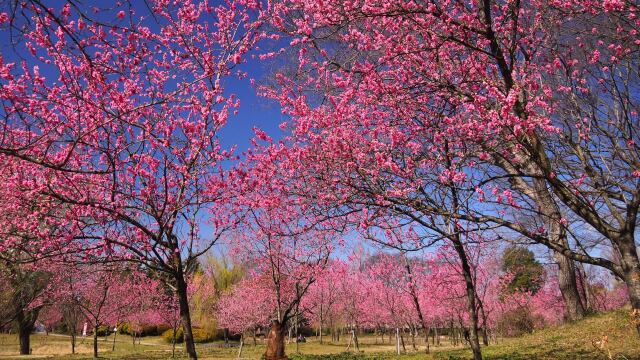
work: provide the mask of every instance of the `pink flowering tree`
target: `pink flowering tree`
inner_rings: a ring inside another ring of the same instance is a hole
[[[78,307],[93,329],[93,356],[98,357],[98,329],[103,326],[116,325],[122,322],[122,320],[142,310],[138,308],[139,300],[148,294],[146,279],[138,274],[128,274],[120,268],[110,268],[109,266],[87,267],[82,266],[75,268],[74,278],[75,288],[71,289],[70,297],[74,299]]]
[[[238,283],[229,291],[221,296],[216,305],[218,326],[222,328],[227,328],[232,334],[239,334],[243,337],[246,332],[251,332],[255,343],[255,333],[258,328],[268,328],[277,308],[270,285],[270,281],[266,275],[250,274],[249,276]]]
[[[298,53],[298,72],[292,78],[280,74],[276,91],[266,90],[266,95],[278,99],[294,121],[282,125],[293,134],[288,144],[291,157],[317,175],[295,175],[317,190],[330,189],[325,196],[309,190],[296,192],[344,206],[346,199],[363,208],[364,196],[409,218],[442,216],[485,226],[501,226],[557,251],[555,258],[561,270],[558,279],[569,317],[578,318],[585,312],[576,285],[574,265],[569,259],[601,266],[625,279],[634,308],[640,307],[639,262],[633,237],[640,197],[637,187],[637,104],[633,95],[637,85],[637,48],[638,6],[619,1],[531,2],[523,3],[480,1],[476,3],[387,1],[377,6],[294,0],[277,4],[273,24],[291,39],[291,44]],[[617,259],[602,257],[600,252],[581,253],[595,238],[575,236],[570,223],[575,218],[609,240],[607,245],[623,255]],[[453,183],[458,196],[435,195],[434,188]],[[454,200],[466,206],[439,206],[448,198]],[[611,226],[611,214],[620,214]]]
[[[0,152],[24,172],[38,173],[25,181],[12,177],[4,184],[13,191],[45,199],[43,203],[50,207],[62,203],[69,220],[49,216],[67,226],[82,221],[82,231],[71,235],[73,240],[82,239],[82,250],[88,249],[91,257],[112,257],[140,263],[150,269],[166,274],[179,299],[187,352],[190,358],[196,358],[188,303],[186,278],[200,255],[206,252],[232,223],[232,209],[225,204],[230,179],[220,164],[232,155],[220,146],[218,132],[239,105],[237,98],[223,89],[225,82],[261,35],[262,9],[259,1],[233,1],[213,6],[204,1],[171,2],[155,1],[144,7],[122,2],[107,10],[97,6],[90,11],[69,3],[50,9],[38,1],[25,1],[0,11],[1,30],[8,36],[12,30],[24,39],[14,49],[25,60],[16,64],[9,55],[0,57],[0,101],[3,107]],[[198,224],[203,213],[213,213],[207,238],[203,237]],[[68,237],[46,237],[42,249],[56,249]]]
[[[331,260],[322,273],[318,275],[316,280],[302,301],[302,307],[305,312],[305,317],[318,327],[319,343],[323,344],[323,335],[326,324],[334,336],[335,332],[334,324],[338,319],[339,308],[345,299],[341,297],[340,289],[343,282],[349,275],[348,263],[338,260]]]

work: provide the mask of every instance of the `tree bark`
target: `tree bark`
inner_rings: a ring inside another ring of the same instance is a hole
[[[29,310],[25,310],[24,308],[20,308],[16,313],[15,320],[17,324],[18,329],[19,345],[21,355],[28,355],[31,353],[30,342],[30,335],[34,328],[35,323],[39,313],[40,307]]]
[[[638,258],[637,250],[634,239],[633,234],[626,236],[618,241],[621,258],[621,264],[623,271],[624,277],[623,279],[628,289],[629,299],[631,304],[633,321],[634,321],[638,335],[640,335],[640,262]]]
[[[558,266],[558,282],[565,306],[567,319],[572,321],[582,319],[585,315],[585,308],[580,296],[576,279],[576,271],[574,262],[559,252],[554,251],[553,256],[555,261]],[[542,178],[533,179],[533,184],[536,204],[538,205],[543,216],[548,229],[548,234],[549,240],[567,248],[569,247],[566,231],[561,222],[562,215],[558,206],[552,197],[546,183]]]
[[[323,325],[322,310],[322,306],[320,306],[319,323],[319,342],[322,346],[323,342]]]
[[[470,338],[469,340],[474,360],[482,360],[482,358],[479,341],[478,330],[478,318],[476,302],[476,293],[471,270],[464,247],[460,239],[460,235],[458,233],[454,233],[451,237],[452,242],[461,262],[462,271],[465,282],[467,301],[468,308],[470,315],[471,324],[470,329]]]
[[[94,358],[98,358],[98,326],[95,326],[94,328],[93,341],[93,356]]]
[[[19,338],[20,350],[20,354],[23,355],[29,355],[30,353],[30,334],[32,329],[28,327],[24,327],[21,325],[19,325],[18,334]]]
[[[241,335],[239,347],[238,353],[237,355],[237,359],[240,359],[242,355],[243,346],[244,344],[244,333],[242,334]]]
[[[267,336],[267,347],[264,356],[266,360],[284,360],[288,359],[285,354],[285,340],[286,324],[282,324],[277,320],[273,320],[270,330]]]
[[[188,291],[186,282],[182,270],[182,266],[179,266],[175,275],[176,283],[176,289],[179,301],[180,313],[183,330],[185,346],[187,353],[189,359],[197,360],[197,355],[194,343],[188,298]],[[177,254],[178,258],[181,255]]]

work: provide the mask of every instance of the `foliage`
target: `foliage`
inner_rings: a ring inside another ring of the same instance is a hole
[[[118,325],[118,333],[120,334],[140,336],[142,337],[149,336],[158,336],[163,335],[164,332],[171,328],[166,324],[144,324],[141,326],[139,332],[136,328],[138,327],[128,322]]]
[[[209,330],[204,328],[195,327],[192,329],[195,343],[207,343],[215,340],[220,338],[220,332],[217,331],[213,332]],[[162,333],[162,337],[166,343],[172,343],[173,339],[173,329],[168,329]],[[184,333],[182,327],[179,327],[176,331],[176,343],[180,343],[184,342]]]
[[[525,306],[522,306],[505,312],[497,321],[496,330],[504,336],[519,336],[526,333],[530,333],[535,329],[536,323],[534,316],[529,308]]]
[[[535,294],[541,287],[544,280],[544,268],[537,260],[534,253],[525,247],[513,245],[504,250],[502,258],[502,270],[511,275],[511,279],[507,286],[507,290],[512,293],[517,291],[524,292],[528,292]]]

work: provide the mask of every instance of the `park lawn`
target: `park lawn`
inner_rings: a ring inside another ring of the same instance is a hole
[[[609,359],[609,350],[612,359],[618,360],[633,359],[640,359],[640,339],[631,321],[628,308],[607,313],[592,315],[583,320],[559,326],[545,329],[520,337],[501,340],[498,345],[492,345],[483,349],[484,358],[488,360],[540,360]],[[446,359],[450,360],[470,358],[470,352],[465,350],[450,350],[437,353],[434,359]],[[603,336],[608,336],[608,342],[603,349],[597,349],[595,343],[601,341]]]
[[[484,358],[488,360],[530,360],[609,359],[609,350],[613,360],[640,359],[640,339],[631,323],[628,309],[622,309],[610,313],[594,315],[577,322],[541,330],[518,338],[500,339],[498,343],[483,348]],[[445,340],[443,346],[432,348],[432,353],[428,356],[422,351],[423,347],[419,345],[420,350],[398,356],[394,352],[394,344],[385,339],[385,344],[380,344],[380,340],[370,336],[363,336],[360,340],[360,353],[345,353],[348,338],[338,344],[326,343],[322,345],[312,337],[307,343],[299,344],[299,354],[296,354],[296,345],[292,343],[287,345],[287,352],[291,360],[362,360],[385,359],[412,360],[422,359],[429,360],[456,360],[469,359],[471,356],[469,351],[460,347],[454,348]],[[9,356],[18,352],[16,335],[0,334],[0,359],[21,358],[35,358],[47,355],[60,360],[91,359],[91,339],[87,339],[79,345],[79,354],[74,356],[66,355],[70,350],[68,337],[49,335],[33,335],[32,340],[34,355],[27,357]],[[143,337],[140,345],[132,346],[130,337],[119,334],[115,352],[111,352],[111,336],[106,341],[100,340],[100,356],[106,359],[146,359],[150,360],[171,358],[171,346],[158,337]],[[199,359],[236,359],[238,347],[224,348],[222,343],[197,344]],[[250,343],[243,347],[242,359],[260,359],[266,347],[262,344],[254,346]],[[603,349],[597,349],[594,343],[601,341],[603,336],[608,336],[608,342]],[[180,359],[184,356],[180,344],[177,348]],[[407,343],[407,350],[412,347]]]
[[[78,337],[76,344],[76,356],[70,356],[71,348],[70,337],[64,335],[52,334],[48,335],[40,334],[32,334],[31,339],[32,356],[22,356],[16,355],[19,351],[18,337],[14,334],[0,334],[0,359],[34,359],[41,358],[70,359],[77,359],[92,358],[93,345],[93,341],[92,337]],[[171,345],[165,343],[161,337],[146,337],[141,339],[139,345],[137,339],[135,345],[133,345],[131,336],[118,334],[116,338],[115,351],[112,351],[113,341],[113,336],[106,337],[99,337],[98,343],[99,349],[99,355],[111,358],[124,358],[132,354],[144,354],[148,352],[152,352],[162,354],[159,358],[165,358],[167,353],[170,356]]]

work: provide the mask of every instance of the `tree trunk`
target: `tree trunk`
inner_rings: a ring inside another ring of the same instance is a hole
[[[489,343],[487,325],[488,321],[487,320],[486,312],[485,311],[483,302],[479,299],[478,298],[479,307],[482,317],[483,323],[482,330],[482,334],[483,344],[488,347]]]
[[[585,316],[585,308],[580,296],[576,279],[576,271],[574,262],[559,252],[554,251],[553,256],[555,261],[558,266],[558,284],[565,306],[567,319],[573,321],[581,319]],[[566,248],[569,247],[566,230],[561,223],[562,216],[558,206],[552,197],[545,181],[541,179],[534,179],[533,184],[536,204],[539,206],[540,210],[548,229],[548,236],[550,241],[558,244]]]
[[[98,326],[96,326],[94,327],[93,344],[93,356],[94,358],[98,358]]]
[[[429,341],[429,336],[431,331],[430,327],[426,327],[428,328],[425,328],[425,352],[428,354],[430,352]]]
[[[172,358],[175,358],[176,339],[177,333],[177,326],[175,326],[173,327],[172,338]]]
[[[425,335],[426,339],[425,343],[426,345],[426,353],[429,353],[428,333],[429,333],[427,324],[424,318],[421,307],[419,301],[411,268],[409,261],[405,253],[403,251],[403,258],[405,265],[405,270],[409,278],[409,292],[412,298],[413,304],[416,311],[421,324],[426,333]]]
[[[411,328],[410,332],[412,344],[412,348],[415,352],[417,350],[416,341],[415,342],[415,337],[417,330],[415,332],[413,328],[412,330]]]
[[[396,352],[399,356],[400,354],[400,341],[399,330],[400,329],[396,328]]]
[[[24,327],[21,325],[19,325],[18,334],[19,338],[20,350],[20,354],[23,355],[28,355],[31,353],[30,348],[30,334],[32,329],[28,327]]]
[[[238,353],[237,355],[237,359],[240,359],[242,355],[243,346],[244,344],[244,333],[242,334],[241,335],[239,347]]]
[[[288,359],[285,354],[285,334],[286,324],[282,324],[277,320],[273,320],[270,330],[267,336],[267,345],[266,350],[264,356],[266,360],[279,360]]]
[[[355,329],[353,329],[352,332],[352,334],[354,342],[355,347],[357,352],[360,352],[358,338]]]
[[[187,286],[182,269],[180,254],[176,252],[177,272],[175,275],[176,285],[176,289],[179,301],[180,313],[183,329],[185,347],[189,359],[196,360],[197,356],[193,337],[192,328],[188,298],[188,291]]]
[[[466,288],[467,304],[470,316],[471,323],[469,343],[472,351],[474,360],[482,360],[482,358],[479,341],[478,330],[478,318],[476,302],[476,295],[472,272],[468,261],[464,247],[460,239],[460,235],[456,232],[451,238],[452,242],[460,260]]]
[[[319,322],[319,342],[322,346],[323,342],[323,324],[322,313],[320,313]],[[322,311],[322,306],[320,310]]]
[[[623,279],[627,287],[632,310],[632,318],[639,336],[640,334],[640,263],[633,235],[631,235],[624,239],[618,241],[621,258],[621,265],[624,275]]]
[[[38,316],[40,308],[36,308],[31,310],[24,310],[22,307],[17,313],[15,319],[17,323],[18,327],[18,332],[20,352],[21,355],[28,355],[31,353],[30,342],[30,335],[34,328],[35,322]]]
[[[554,259],[558,266],[558,282],[565,306],[567,319],[572,321],[584,318],[585,314],[585,308],[582,302],[578,291],[575,273],[575,265],[572,260],[557,252],[554,252]],[[564,245],[568,247],[568,243]]]

